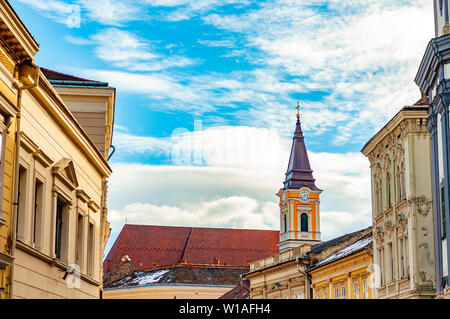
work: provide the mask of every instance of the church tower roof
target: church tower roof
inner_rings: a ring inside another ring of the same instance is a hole
[[[312,190],[320,190],[315,185],[315,180],[313,176],[307,152],[303,134],[301,127],[300,120],[300,116],[298,112],[297,112],[297,116],[296,129],[295,129],[289,162],[285,180],[283,183],[284,185],[284,189],[298,189],[304,186],[308,187]],[[297,111],[300,106],[297,104]]]

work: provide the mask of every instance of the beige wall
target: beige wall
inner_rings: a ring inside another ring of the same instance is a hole
[[[372,192],[372,209],[374,240],[374,263],[380,267],[381,275],[379,283],[380,287],[375,292],[376,298],[429,298],[434,295],[435,279],[432,204],[431,183],[431,168],[429,134],[426,126],[427,110],[403,110],[392,119],[371,141],[362,151],[369,159],[371,170]],[[390,182],[392,203],[388,204],[388,182]],[[404,180],[399,183],[396,178],[398,174],[403,174]]]
[[[147,287],[123,289],[105,289],[103,293],[103,298],[106,299],[174,299],[176,296],[176,299],[217,299],[235,287],[230,286],[216,287],[192,286],[181,286],[161,286]]]
[[[21,145],[19,163],[26,172],[21,180],[21,200],[19,200],[19,209],[17,245],[14,273],[14,298],[98,298],[102,279],[101,258],[100,254],[102,221],[101,217],[102,189],[102,180],[108,173],[100,171],[80,147],[80,143],[90,143],[74,137],[76,131],[68,129],[74,120],[69,117],[56,118],[52,112],[62,107],[46,94],[42,84],[31,93],[27,91],[23,94],[21,129]],[[55,251],[56,208],[57,196],[69,203],[64,209],[63,236],[63,252],[60,259],[56,258]],[[62,278],[64,269],[73,264],[80,266],[80,288],[70,288]],[[35,201],[35,182],[37,178],[42,184],[42,206],[40,215],[35,215],[34,207]],[[38,216],[36,231],[36,242],[33,242],[34,216]],[[88,238],[91,223],[94,229],[92,240]],[[77,247],[77,241],[82,244]],[[78,226],[80,230],[77,236]]]

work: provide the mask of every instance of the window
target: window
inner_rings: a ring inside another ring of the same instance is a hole
[[[84,239],[84,219],[83,215],[79,214],[77,214],[77,219],[76,240],[76,245],[75,260],[75,264],[76,264],[81,268],[79,269],[83,269],[82,265],[83,261],[83,251]]]
[[[396,183],[396,202],[400,202],[402,198],[401,195],[401,188],[400,175],[399,170],[400,170],[399,166],[397,166]]]
[[[301,216],[301,231],[303,232],[307,232],[308,230],[308,215],[306,213],[302,213]]]
[[[391,208],[392,206],[391,189],[391,185],[390,176],[389,172],[386,176],[386,185],[387,203],[387,208]]]
[[[400,179],[401,199],[402,200],[406,199],[406,191],[405,176],[404,172],[405,170],[404,163],[402,163],[401,166],[400,175]]]
[[[88,275],[93,275],[94,273],[94,263],[95,247],[94,226],[91,222],[89,222],[88,233],[88,240],[87,245],[88,243],[87,265],[87,269]]]
[[[287,232],[287,214],[283,214],[283,231],[286,232]]]
[[[334,289],[334,299],[339,299],[339,289]]]
[[[378,251],[379,256],[380,268],[380,275],[381,285],[383,286],[385,283],[385,275],[384,270],[385,272],[384,265],[384,249],[382,248],[381,247]]]
[[[67,256],[68,234],[68,211],[67,213],[68,207],[68,203],[58,197],[57,200],[56,210],[55,245],[55,257],[66,262],[67,262]]]
[[[369,297],[368,285],[367,280],[364,280],[363,283],[363,297],[364,299],[368,299]]]
[[[393,250],[392,243],[388,243],[388,254],[389,268],[390,282],[393,282],[394,280],[394,265],[393,254]]]
[[[405,271],[405,275],[406,277],[409,276],[409,269],[408,264],[409,264],[408,244],[408,237],[404,237],[403,242],[403,252],[405,263],[404,261],[405,267],[404,265]]]
[[[36,179],[35,181],[34,194],[33,220],[32,238],[32,242],[36,247],[40,247],[41,243],[42,222],[43,214],[44,190],[44,185],[40,180]]]
[[[328,299],[328,295],[326,289],[323,294],[324,298],[323,296],[323,299]]]
[[[18,206],[17,215],[17,223],[16,225],[17,237],[22,240],[25,240],[26,227],[27,211],[27,186],[28,174],[27,170],[23,166],[19,166],[19,182],[18,186],[19,192]]]
[[[359,299],[359,285],[356,281],[353,285],[353,291],[354,299]]]
[[[403,238],[401,238],[399,239],[398,248],[399,256],[400,268],[400,272],[401,278],[404,278],[405,276],[405,266],[404,251]]]
[[[346,289],[347,288],[343,287],[341,289],[341,297],[342,299],[346,299]]]
[[[321,299],[320,291],[316,291],[316,299]]]
[[[303,293],[299,293],[296,295],[296,299],[304,299],[304,294]]]

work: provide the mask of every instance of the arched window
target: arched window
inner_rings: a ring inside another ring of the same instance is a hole
[[[301,231],[303,232],[307,232],[308,230],[308,215],[306,213],[302,213],[300,218],[301,220]]]
[[[402,190],[400,178],[400,169],[397,165],[396,182],[396,199],[396,203],[400,202],[402,198],[401,199]]]
[[[391,185],[390,176],[389,172],[386,176],[386,191],[387,199],[386,197],[387,203],[387,208],[391,208],[392,206],[391,189]]]
[[[406,198],[406,192],[405,177],[405,173],[404,175],[405,170],[404,163],[402,163],[400,172],[400,176],[401,192],[401,200],[407,199]]]

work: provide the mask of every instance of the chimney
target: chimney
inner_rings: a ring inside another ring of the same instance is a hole
[[[180,264],[186,264],[186,259],[182,259],[180,262]]]
[[[216,256],[214,259],[214,265],[219,265],[219,260]]]

